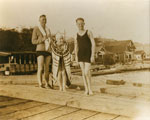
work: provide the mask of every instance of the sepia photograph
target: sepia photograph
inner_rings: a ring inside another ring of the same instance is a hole
[[[0,120],[150,120],[150,0],[0,0]]]

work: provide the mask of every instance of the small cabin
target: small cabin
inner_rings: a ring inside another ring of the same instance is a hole
[[[107,59],[105,59],[103,59],[104,63],[109,57],[113,62],[111,63],[121,62],[119,63],[124,63],[129,62],[133,60],[134,60],[134,52],[136,48],[135,47],[134,43],[130,40],[124,40],[120,41],[115,40],[111,41],[102,41],[100,42],[99,40],[99,43],[96,48],[96,57],[98,53],[99,56],[98,57],[102,56],[101,58],[103,57],[104,58],[104,56],[107,56]]]
[[[139,61],[144,60],[146,57],[146,53],[142,50],[138,51],[135,51],[134,56],[135,54],[135,59]]]

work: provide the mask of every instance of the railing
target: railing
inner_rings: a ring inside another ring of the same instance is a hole
[[[0,66],[0,72],[4,72],[5,73],[7,71],[11,72],[9,73],[12,74],[23,73],[25,74],[37,71],[37,64],[36,53],[31,52],[33,53],[28,52],[30,53],[13,53],[10,55],[5,57],[9,58],[8,59],[8,61],[9,62],[0,64],[1,68]]]

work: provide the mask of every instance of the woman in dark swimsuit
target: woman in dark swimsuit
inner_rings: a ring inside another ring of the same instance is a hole
[[[79,30],[77,34],[77,36],[75,40],[75,51],[76,61],[79,62],[82,72],[83,79],[85,88],[85,94],[87,95],[89,95],[87,94],[92,95],[93,93],[91,89],[91,75],[90,70],[91,66],[91,62],[94,62],[95,47],[95,43],[92,32],[84,29],[84,24],[85,26],[84,19],[82,18],[78,18],[77,20],[76,18],[76,23]]]

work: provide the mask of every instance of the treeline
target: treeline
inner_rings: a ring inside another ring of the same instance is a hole
[[[33,29],[32,28],[28,29],[29,28],[24,28],[20,31],[22,32],[18,32],[17,30],[13,29],[8,30],[0,29],[0,51],[4,51],[8,52],[15,51],[35,51],[35,44],[34,46],[31,42],[32,33]]]

